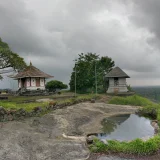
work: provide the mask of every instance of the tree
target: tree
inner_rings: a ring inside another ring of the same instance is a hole
[[[132,92],[133,90],[131,86],[132,85],[127,85],[127,88],[129,92]]]
[[[4,73],[3,72],[5,73],[5,71],[2,72],[3,69],[6,69],[6,73],[7,71],[11,71],[15,70],[18,71],[19,71],[25,68],[26,67],[26,63],[25,63],[23,58],[21,58],[18,54],[11,51],[7,43],[3,42],[0,37],[0,73]],[[11,68],[14,70],[9,70],[7,69],[11,69]],[[1,76],[0,76],[1,79],[3,77]]]
[[[47,89],[50,91],[55,91],[57,89],[66,89],[69,87],[65,84],[63,84],[63,82],[57,80],[53,80],[48,82],[47,81],[46,88]]]
[[[93,91],[94,89],[95,91],[95,69],[97,73],[97,84],[99,88],[103,88],[103,91],[106,90],[106,83],[104,77],[105,79],[105,74],[109,72],[114,66],[114,61],[112,61],[112,59],[107,56],[103,57],[101,57],[95,53],[86,53],[88,54],[80,53],[78,59],[75,59],[75,65],[71,74],[71,77],[69,85],[70,85],[70,90],[73,91],[74,91],[75,87],[75,70],[76,72],[76,88],[78,92],[82,92],[83,93],[87,92],[88,89]]]

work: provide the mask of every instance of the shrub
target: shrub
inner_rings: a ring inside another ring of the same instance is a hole
[[[90,148],[91,152],[105,152],[109,149],[105,146],[107,145],[97,139],[94,139],[94,144],[91,144],[89,148]]]
[[[63,84],[63,82],[57,80],[53,80],[48,82],[47,81],[46,88],[47,89],[50,91],[56,91],[56,89],[66,89],[69,87],[65,84]]]

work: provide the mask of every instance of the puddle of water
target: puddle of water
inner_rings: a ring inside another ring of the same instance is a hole
[[[144,117],[139,117],[138,115],[132,114],[125,114],[123,115],[118,115],[107,118],[106,118],[101,122],[103,127],[102,130],[103,133],[97,134],[98,138],[103,139],[113,140],[113,139],[121,141],[128,140],[133,140],[133,139],[145,137],[154,135],[154,129],[151,125],[151,121],[148,119]]]

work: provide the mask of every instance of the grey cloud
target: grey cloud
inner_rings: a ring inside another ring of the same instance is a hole
[[[12,49],[24,57],[27,63],[31,60],[34,65],[40,69],[54,76],[58,79],[68,83],[74,62],[73,61],[80,52],[95,52],[103,56],[108,56],[113,58],[117,66],[129,71],[129,74],[135,78],[141,78],[146,77],[150,74],[154,77],[159,77],[158,75],[160,70],[159,63],[160,59],[159,48],[152,43],[159,41],[159,34],[157,17],[159,13],[159,5],[158,1],[147,0],[147,5],[145,0],[140,1],[136,0],[131,1],[127,0],[119,1],[120,0],[111,1],[101,0],[97,1],[89,0],[60,0],[56,1],[48,0],[13,0],[0,1],[0,17],[1,21],[0,30],[0,36],[4,41],[8,42]],[[149,6],[153,6],[157,4],[156,8],[150,9]]]
[[[147,41],[152,44],[159,44],[156,46],[159,46],[160,42],[160,29],[159,31],[160,25],[159,17],[160,13],[160,1],[158,0],[133,0],[134,6],[134,13],[131,17],[131,21],[132,19],[134,23],[141,27],[147,28],[150,32],[154,34],[155,37],[152,38]]]
[[[1,1],[0,4],[0,20],[1,18],[0,33],[1,37],[7,42],[14,51],[20,53],[22,56],[28,54],[37,54],[41,56],[45,55],[46,54],[52,54],[52,56],[58,54],[58,51],[52,46],[57,45],[56,39],[56,35],[51,40],[49,36],[45,37],[50,33],[46,32],[48,31],[42,30],[41,24],[39,24],[33,11],[30,11],[30,10],[26,8],[26,6],[24,2],[19,0],[15,0],[13,4],[13,0],[8,0],[6,1]]]

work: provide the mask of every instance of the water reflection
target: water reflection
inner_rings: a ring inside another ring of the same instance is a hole
[[[140,138],[154,135],[154,128],[151,126],[150,121],[149,119],[142,117],[137,116],[139,115],[131,114],[127,114],[123,115],[120,115],[114,116],[107,118],[104,119],[101,123],[103,127],[102,130],[103,133],[98,134],[98,137],[101,139],[108,139],[125,140],[131,140],[136,138]]]
[[[122,114],[124,115],[120,115],[112,116],[108,118],[103,119],[103,120],[101,123],[103,127],[102,130],[106,135],[106,133],[109,134],[114,131],[117,127],[119,125],[125,121],[130,117],[130,114]]]

